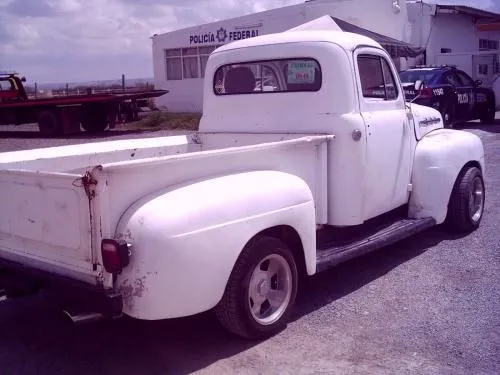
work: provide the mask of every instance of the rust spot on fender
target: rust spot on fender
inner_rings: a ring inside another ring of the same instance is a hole
[[[122,294],[124,304],[130,309],[132,309],[134,304],[135,299],[142,297],[146,289],[146,282],[147,276],[143,276],[142,278],[137,278],[131,282],[127,279],[123,282],[119,290]]]
[[[132,233],[130,229],[128,228],[122,233],[118,233],[117,237],[118,239],[122,239],[126,241],[132,242],[133,240]]]

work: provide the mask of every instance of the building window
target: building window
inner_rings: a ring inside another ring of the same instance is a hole
[[[213,84],[215,95],[255,94],[264,93],[297,92],[317,91],[321,88],[322,82],[322,74],[320,66],[318,62],[311,58],[294,58],[292,59],[281,59],[261,61],[247,62],[225,65],[219,68],[215,73]]]
[[[493,57],[493,61],[491,67],[491,73],[494,74],[500,74],[500,63],[499,58],[500,60],[500,54],[495,54]]]
[[[167,80],[182,80],[182,64],[181,49],[170,49],[165,51],[166,63],[166,74]]]
[[[209,56],[219,45],[214,46],[196,47],[177,49],[169,49],[165,50],[166,66],[166,80],[176,80],[200,78],[204,76],[206,66]]]
[[[193,48],[186,48],[182,49],[182,53],[183,79],[199,78],[199,69],[198,58],[197,47]]]
[[[483,39],[479,39],[479,50],[499,50],[499,41],[497,40]]]
[[[198,50],[200,62],[201,77],[205,77],[205,71],[209,56],[215,49],[219,47],[220,46],[208,46],[206,47],[198,47]]]
[[[360,55],[358,58],[358,62],[360,78],[362,88],[363,96],[367,98],[374,98],[388,100],[394,100],[398,98],[398,93],[393,73],[387,60],[379,56],[371,55]]]
[[[478,74],[483,75],[488,75],[488,64],[479,64],[478,67]]]

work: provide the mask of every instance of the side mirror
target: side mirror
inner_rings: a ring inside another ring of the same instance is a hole
[[[480,80],[476,80],[475,83],[476,86],[480,86],[484,83]]]
[[[22,82],[26,82],[26,77],[23,76],[21,79]]]
[[[420,91],[423,87],[423,81],[419,80],[417,80],[414,85],[414,87],[416,91]]]
[[[417,93],[417,95],[409,102],[412,103],[414,102],[421,97],[421,91],[424,87],[424,84],[422,80],[416,80],[414,84],[414,88]]]

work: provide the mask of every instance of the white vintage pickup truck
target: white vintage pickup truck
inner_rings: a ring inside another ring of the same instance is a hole
[[[303,30],[266,35],[230,43],[212,53],[206,66],[203,114],[198,132],[187,135],[114,141],[4,153],[0,155],[0,257],[5,272],[58,292],[59,302],[71,306],[73,321],[125,315],[139,319],[155,320],[182,317],[213,310],[224,327],[238,335],[252,339],[268,337],[285,328],[294,304],[299,280],[442,223],[451,231],[473,232],[482,220],[485,195],[483,146],[479,138],[469,132],[445,129],[438,111],[407,102],[391,57],[377,42],[363,36],[337,31]]]

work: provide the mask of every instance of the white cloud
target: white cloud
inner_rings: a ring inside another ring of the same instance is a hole
[[[29,81],[56,82],[117,78],[123,73],[130,77],[146,77],[152,75],[151,49],[151,35],[198,24],[303,2],[303,0],[89,0],[0,0],[0,69],[14,69],[26,75]],[[458,3],[494,9],[495,4],[498,8],[499,0],[454,0],[450,3]]]

